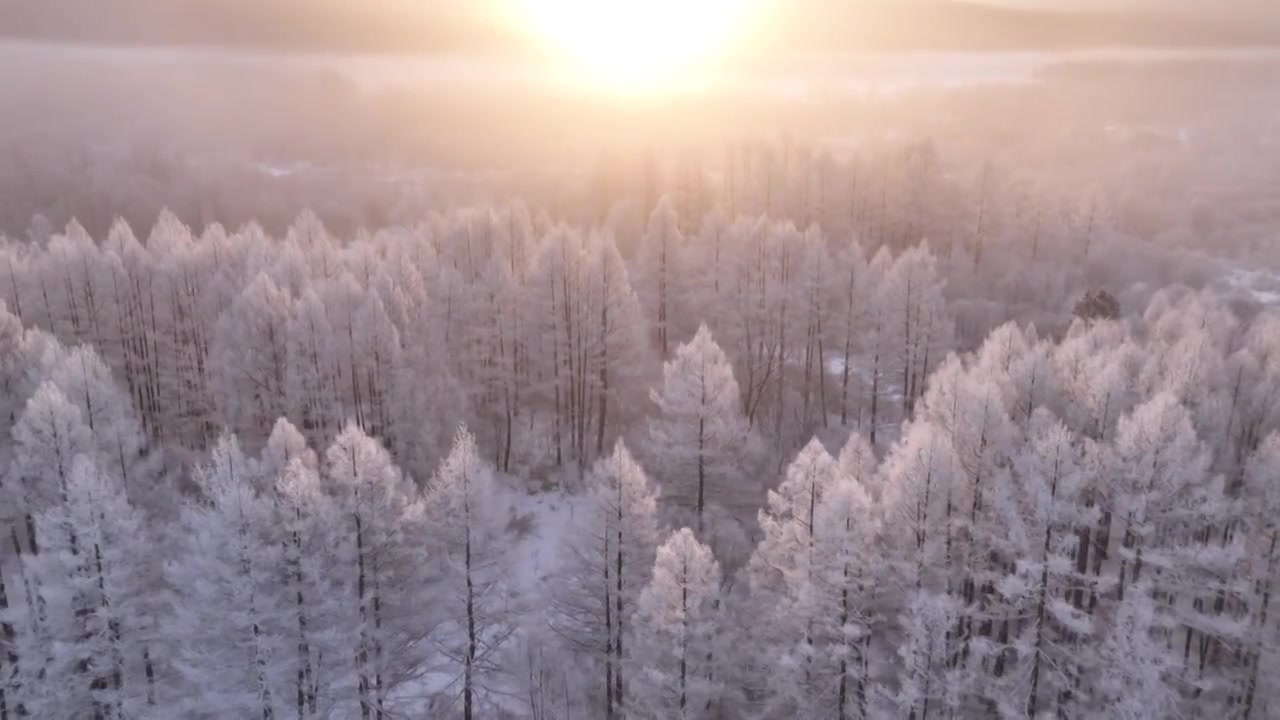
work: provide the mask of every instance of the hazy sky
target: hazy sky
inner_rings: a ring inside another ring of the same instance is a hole
[[[1267,43],[1280,40],[1280,0],[765,0],[773,9],[767,34],[751,39],[754,47],[782,49],[996,48],[1110,44]],[[459,50],[510,51],[528,47],[528,40],[503,12],[495,11],[507,0],[0,0],[0,36],[86,42],[243,45],[331,50]],[[1194,21],[1163,17],[1163,13],[1144,12],[1121,14],[1116,11],[1154,9],[1187,12],[1203,16]],[[1275,21],[1258,22],[1259,14]]]

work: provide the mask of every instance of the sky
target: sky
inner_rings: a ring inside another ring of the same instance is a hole
[[[768,32],[757,32],[747,44],[760,51],[888,49],[1011,49],[1108,44],[1173,45],[1214,43],[1251,44],[1280,42],[1280,0],[757,0],[769,5]],[[0,37],[94,43],[239,45],[306,50],[522,52],[537,44],[504,8],[515,2],[535,2],[539,0],[468,0],[459,3],[428,0],[39,0],[0,0]],[[1168,11],[1195,14],[1195,20],[1165,16]]]

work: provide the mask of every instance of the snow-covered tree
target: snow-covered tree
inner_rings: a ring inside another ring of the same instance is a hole
[[[882,702],[893,715],[929,719],[930,714],[955,715],[962,707],[956,672],[952,658],[956,652],[953,631],[960,613],[957,600],[949,595],[932,593],[925,589],[912,592],[901,618],[903,638],[898,650],[901,661],[897,691],[882,691]]]
[[[704,324],[689,342],[678,347],[673,358],[664,364],[662,387],[651,391],[651,399],[658,407],[658,415],[649,421],[649,454],[659,466],[665,498],[693,509],[700,523],[708,502],[731,505],[753,495],[752,488],[742,486],[742,478],[734,473],[747,446],[749,428],[742,414],[738,386],[724,353],[714,340]]]
[[[298,460],[304,468],[314,471],[319,469],[317,454],[310,448],[301,432],[286,418],[280,417],[275,421],[262,452],[258,473],[264,481],[264,490],[270,490],[269,484],[274,484],[292,462]]]
[[[1140,581],[1127,592],[1116,608],[1115,613],[1097,651],[1097,673],[1093,683],[1094,693],[1092,709],[1088,717],[1128,720],[1154,720],[1173,716],[1178,700],[1177,692],[1169,681],[1174,670],[1166,644],[1158,635],[1160,626],[1151,587]]]
[[[664,196],[652,211],[641,247],[640,267],[647,281],[646,287],[652,288],[649,303],[654,308],[651,312],[657,334],[657,342],[664,358],[669,356],[671,346],[674,342],[674,329],[678,327],[674,319],[679,317],[675,301],[681,294],[681,275],[680,260],[684,254],[684,238],[680,229],[680,220],[670,199]]]
[[[504,582],[508,573],[502,535],[505,519],[495,498],[496,487],[492,469],[479,457],[474,437],[462,427],[457,434],[454,445],[432,482],[425,501],[430,537],[442,567],[442,625],[434,641],[449,663],[447,670],[451,677],[449,690],[457,699],[461,717],[468,720],[494,712],[502,668],[498,661],[500,650],[512,635],[515,610]]]
[[[81,346],[72,349],[50,369],[49,379],[59,387],[67,398],[78,406],[96,447],[95,461],[121,480],[132,502],[150,510],[171,507],[173,503],[165,487],[160,486],[162,474],[147,452],[148,442],[140,421],[129,398],[115,381],[110,370],[92,347]]]
[[[177,646],[175,665],[182,687],[177,705],[184,716],[213,718],[229,712],[242,717],[274,718],[291,709],[291,681],[279,659],[287,647],[280,613],[285,606],[275,572],[280,563],[281,545],[273,535],[274,527],[270,504],[255,491],[251,465],[233,436],[225,436],[216,444],[209,462],[198,469],[196,479],[203,497],[186,505],[181,518],[186,552],[166,566],[166,576],[175,594],[165,630],[166,637]]]
[[[685,528],[673,533],[657,550],[652,579],[639,596],[635,617],[632,622],[633,653],[636,669],[628,712],[630,716],[654,720],[673,718],[713,718],[718,689],[722,680],[716,673],[717,658],[715,653],[719,627],[721,583],[720,569],[709,548],[697,541],[692,530]]]
[[[1245,643],[1243,715],[1246,719],[1266,717],[1280,706],[1280,699],[1273,686],[1265,681],[1271,671],[1280,665],[1280,642],[1276,641],[1277,613],[1273,598],[1280,581],[1280,434],[1271,434],[1251,460],[1247,468],[1245,497],[1250,498],[1246,518],[1250,549],[1245,574],[1250,579],[1253,590],[1248,605],[1248,638]]]
[[[283,544],[276,582],[280,589],[282,626],[279,633],[292,651],[282,648],[276,662],[292,669],[292,698],[298,718],[328,717],[341,709],[350,709],[351,664],[347,656],[350,651],[348,625],[351,619],[345,600],[353,590],[343,583],[343,574],[335,571],[344,560],[341,541],[336,543],[334,529],[342,527],[342,518],[337,515],[332,499],[323,492],[313,453],[308,450],[289,456],[283,468],[273,474],[275,504],[274,515]],[[268,454],[281,444],[273,442],[282,434],[282,420],[268,445]]]
[[[334,545],[341,557],[330,578],[348,591],[344,595],[349,658],[356,672],[355,701],[362,717],[379,717],[395,710],[394,690],[421,675],[431,654],[426,646],[433,626],[432,617],[421,608],[430,557],[426,540],[424,511],[412,483],[400,473],[383,447],[352,423],[343,430],[326,451],[325,488],[333,503],[332,513],[340,521],[332,528]]]
[[[631,636],[631,623],[637,597],[652,572],[658,532],[656,522],[657,493],[640,466],[619,439],[611,455],[596,462],[587,478],[589,496],[574,521],[573,540],[561,549],[561,563],[555,579],[553,627],[573,651],[590,659],[593,671],[584,683],[591,688],[590,701],[604,707],[607,715],[627,707],[631,658],[626,646]]]
[[[953,328],[942,293],[943,283],[938,274],[936,260],[926,244],[906,250],[896,260],[878,291],[885,306],[884,320],[893,333],[894,348],[890,352],[899,377],[894,380],[901,395],[905,417],[909,416],[918,397],[923,394],[926,380],[935,365],[941,361],[950,345]]]
[[[288,292],[278,287],[270,275],[262,272],[244,288],[232,304],[221,316],[215,329],[212,357],[214,397],[227,427],[256,444],[269,430],[269,425],[286,412],[287,406],[286,382],[288,371],[288,327],[294,304]]]
[[[28,670],[28,685],[19,695],[28,713],[78,717],[138,716],[156,699],[147,643],[153,619],[147,595],[163,589],[147,585],[146,566],[156,559],[142,527],[140,515],[126,501],[122,484],[83,454],[75,457],[67,479],[65,500],[40,513],[36,521],[41,553],[26,562],[36,585],[38,612],[49,652],[36,677]]]
[[[1185,532],[1199,530],[1198,514],[1212,509],[1205,504],[1209,499],[1208,456],[1195,433],[1189,412],[1171,393],[1159,393],[1120,420],[1115,445],[1117,479],[1114,500],[1114,515],[1123,534],[1119,575],[1121,596],[1127,593],[1126,586],[1142,580],[1144,571],[1162,573],[1177,570],[1170,566],[1172,544],[1180,540]]]
[[[760,511],[758,521],[764,536],[752,559],[750,569],[753,591],[759,594],[772,590],[777,592],[794,583],[807,582],[812,562],[817,512],[825,494],[844,478],[840,467],[818,439],[814,439],[804,447],[787,469],[785,478],[776,491],[768,492],[766,508]],[[777,606],[776,599],[771,604],[784,615],[788,614],[786,608]]]
[[[339,424],[334,330],[321,300],[314,291],[308,290],[300,298],[286,327],[288,358],[285,382],[288,399],[289,413],[312,444],[319,447],[327,443]]]
[[[1008,572],[996,583],[1000,606],[995,639],[998,646],[1000,671],[996,680],[1002,714],[1009,715],[1025,712],[1031,718],[1055,702],[1060,712],[1071,714],[1077,709],[1068,703],[1076,688],[1076,676],[1081,670],[1081,652],[1092,640],[1092,618],[1065,600],[1073,589],[1088,586],[1090,579],[1077,571],[1073,560],[1078,540],[1076,528],[1093,526],[1098,510],[1084,507],[1081,494],[1088,478],[1074,435],[1042,409],[1032,419],[1027,442],[1014,459],[1014,472],[1000,476],[994,495],[997,523],[1005,530],[997,551],[1014,562]]]
[[[13,519],[21,518],[25,525],[27,545],[24,551],[35,554],[40,550],[36,528],[35,515],[66,500],[71,470],[77,456],[94,457],[92,437],[79,408],[70,402],[57,386],[47,382],[37,388],[12,430],[14,457],[10,467],[10,486],[21,494],[23,511]]]
[[[827,666],[819,669],[833,679],[818,697],[826,708],[835,707],[835,717],[869,717],[869,694],[873,661],[872,634],[884,622],[877,614],[877,600],[887,594],[879,586],[888,575],[880,541],[881,521],[875,512],[873,501],[858,478],[846,474],[824,497],[817,516],[817,550],[812,574],[813,632],[816,644],[825,650],[818,656]]]

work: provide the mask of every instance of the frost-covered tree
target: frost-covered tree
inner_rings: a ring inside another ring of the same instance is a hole
[[[815,525],[818,508],[825,494],[844,478],[841,468],[818,439],[814,439],[804,447],[787,469],[785,478],[776,491],[768,492],[766,508],[760,511],[758,522],[764,536],[750,564],[753,589],[759,594],[769,589],[779,590],[788,584],[807,580],[815,541]],[[785,608],[776,608],[785,614]]]
[[[952,659],[956,651],[952,634],[960,613],[957,600],[948,595],[919,590],[912,592],[901,618],[903,640],[897,649],[901,662],[897,691],[882,691],[882,702],[893,715],[927,720],[931,717],[956,715],[962,706],[957,675]]]
[[[767,684],[766,714],[807,714],[817,710],[806,702],[796,706],[795,701],[815,699],[814,642],[814,597],[818,583],[813,576],[817,562],[817,515],[825,494],[844,479],[839,466],[818,440],[814,439],[804,447],[787,469],[785,478],[776,491],[768,492],[766,507],[759,512],[758,520],[763,536],[746,568],[755,607],[754,613],[765,620],[761,631],[753,635],[761,673]],[[780,656],[795,663],[786,672],[778,672],[774,666]]]
[[[879,529],[868,496],[857,480],[834,469],[835,463],[828,456],[818,462],[827,481],[819,488],[811,483],[788,519],[761,519],[767,535],[750,567],[757,578],[761,562],[767,562],[761,550],[778,556],[780,528],[789,524],[800,540],[770,564],[781,570],[782,586],[770,594],[762,584],[753,586],[767,630],[756,633],[766,648],[760,653],[768,680],[764,716],[868,717],[868,681],[872,662],[870,640],[874,579],[886,577],[877,558],[876,537]],[[812,444],[796,461],[805,463]],[[790,473],[786,484],[800,478]]]
[[[290,416],[314,446],[324,446],[339,424],[334,330],[321,300],[313,290],[307,290],[299,299],[286,327],[288,359],[285,381]]]
[[[878,615],[877,600],[886,593],[878,586],[888,574],[880,543],[881,521],[877,516],[871,497],[856,477],[847,474],[824,498],[817,517],[817,551],[812,575],[814,614],[813,632],[817,645],[826,649],[818,656],[827,666],[819,669],[831,677],[832,681],[819,696],[828,708],[834,706],[836,717],[868,717],[873,658],[872,633],[884,622]]]
[[[747,446],[749,428],[742,414],[738,386],[724,353],[704,324],[689,342],[678,347],[673,358],[663,365],[663,387],[651,390],[651,399],[657,405],[658,415],[649,421],[649,454],[659,466],[665,498],[694,510],[700,524],[708,502],[730,505],[752,495],[752,487],[742,487],[742,478],[734,473]]]
[[[1179,696],[1169,680],[1174,671],[1166,644],[1159,636],[1160,625],[1151,587],[1141,582],[1129,590],[1116,607],[1114,616],[1097,650],[1097,673],[1093,684],[1094,690],[1093,705],[1088,717],[1134,720],[1153,720],[1173,716]]]
[[[627,409],[643,405],[643,395],[637,391],[649,375],[646,366],[654,360],[645,340],[645,321],[638,298],[629,279],[627,269],[612,237],[607,235],[597,235],[592,242],[591,278],[588,282],[589,308],[593,316],[589,360],[594,376],[591,380],[596,403],[594,441],[595,455],[604,455],[607,438],[618,434],[623,422],[634,421],[636,416]]]
[[[426,646],[433,626],[432,617],[420,609],[429,562],[424,511],[412,483],[401,474],[385,449],[353,423],[341,432],[325,452],[325,488],[333,503],[332,513],[340,520],[332,529],[332,541],[340,556],[332,580],[348,591],[343,596],[348,634],[347,651],[356,676],[354,696],[362,718],[384,717],[395,710],[394,691],[423,673],[430,654]]]
[[[503,516],[494,496],[496,489],[492,468],[479,457],[474,437],[462,427],[457,434],[453,449],[442,464],[424,500],[432,545],[437,549],[443,573],[441,579],[442,626],[434,641],[448,662],[449,691],[458,701],[461,717],[467,720],[493,713],[500,686],[501,666],[498,660],[501,649],[512,635],[515,609],[505,583],[508,571],[502,542]]]
[[[20,374],[23,369],[22,357],[24,333],[21,320],[8,309],[0,299],[0,416],[10,424],[14,423],[21,408],[19,389],[21,382]],[[0,461],[8,458],[0,455]]]
[[[175,592],[164,635],[176,645],[175,667],[182,686],[176,710],[190,717],[215,717],[227,713],[270,720],[291,709],[291,682],[279,660],[286,647],[281,612],[285,606],[275,573],[282,548],[273,535],[274,525],[270,504],[255,490],[251,465],[233,436],[224,436],[213,450],[210,460],[198,469],[196,479],[203,497],[186,505],[181,518],[185,549],[179,560],[168,563],[165,576]]]
[[[879,474],[878,461],[872,446],[866,437],[857,430],[849,435],[841,449],[837,459],[841,472],[858,482],[877,504],[882,504],[882,484]]]
[[[669,356],[676,324],[673,318],[678,317],[676,299],[681,293],[681,271],[680,260],[684,254],[684,239],[680,229],[680,220],[669,197],[663,197],[652,211],[641,247],[640,267],[647,281],[646,287],[651,288],[649,304],[653,307],[651,313],[657,333],[657,342],[664,358]]]
[[[1211,500],[1208,475],[1209,458],[1195,433],[1188,410],[1170,393],[1160,393],[1120,420],[1115,445],[1117,479],[1114,500],[1114,514],[1122,534],[1119,576],[1121,597],[1127,592],[1126,586],[1142,581],[1144,572],[1172,572],[1170,551],[1186,532],[1199,530],[1197,514],[1211,510],[1205,503]]]
[[[264,481],[264,490],[270,490],[270,484],[274,484],[292,462],[296,460],[308,469],[316,472],[319,468],[319,462],[315,451],[310,448],[301,432],[287,418],[281,417],[276,419],[263,449],[258,473]]]
[[[959,522],[960,508],[957,465],[951,445],[932,424],[916,422],[904,427],[902,437],[886,457],[882,471],[885,488],[882,501],[892,543],[899,547],[905,562],[904,573],[912,578],[917,588],[938,583],[950,588],[946,580],[959,556],[951,539],[954,528]]]
[[[1091,579],[1076,571],[1074,559],[1078,538],[1074,529],[1093,525],[1098,511],[1081,503],[1087,470],[1074,436],[1042,409],[1032,419],[1026,444],[1014,459],[1014,472],[1001,476],[995,489],[996,522],[1004,529],[1003,540],[997,547],[1002,557],[1013,558],[1013,564],[997,583],[1000,606],[995,638],[999,653],[996,683],[1002,714],[1012,715],[1024,712],[1033,718],[1045,708],[1056,705],[1060,713],[1072,714],[1078,711],[1070,702],[1082,667],[1082,649],[1092,646],[1092,618],[1065,600],[1073,589],[1087,586]]]
[[[656,521],[657,493],[644,472],[620,440],[611,455],[596,462],[587,478],[588,497],[574,523],[572,541],[561,549],[561,563],[556,575],[557,589],[553,593],[554,611],[552,625],[573,652],[585,655],[592,662],[592,676],[583,683],[592,688],[589,701],[604,708],[607,715],[620,712],[627,706],[632,662],[628,646],[637,597],[652,572],[658,533]]]
[[[25,526],[26,552],[35,554],[40,550],[35,519],[36,514],[66,501],[71,470],[77,456],[94,457],[92,436],[78,407],[70,402],[57,386],[47,382],[38,387],[12,429],[14,457],[9,469],[10,487],[17,489],[22,499],[22,510],[14,519],[21,518]]]
[[[836,335],[840,342],[841,360],[839,365],[840,373],[840,419],[842,427],[849,424],[853,391],[857,388],[851,385],[859,368],[855,366],[862,352],[868,349],[867,334],[868,325],[878,316],[878,309],[871,307],[875,297],[873,291],[874,285],[878,278],[870,272],[861,243],[854,236],[846,248],[841,249],[837,255],[839,275],[834,281],[839,290],[836,305],[838,328]]]
[[[890,372],[891,362],[895,348],[893,339],[896,320],[891,313],[890,294],[886,286],[893,266],[893,258],[887,246],[882,246],[869,263],[868,272],[870,286],[867,291],[868,305],[867,329],[863,339],[866,345],[866,374],[869,381],[867,431],[871,445],[876,448],[879,428],[888,415],[892,376]]]
[[[878,290],[881,302],[885,305],[883,320],[893,334],[893,348],[890,352],[899,377],[893,379],[901,396],[904,416],[909,416],[917,398],[924,393],[925,383],[934,366],[941,361],[950,345],[953,328],[942,293],[944,284],[938,274],[936,260],[926,244],[908,250],[899,255]]]
[[[83,454],[75,457],[67,479],[65,500],[40,513],[36,521],[41,553],[26,562],[36,587],[37,614],[49,652],[44,662],[28,657],[33,666],[25,669],[27,682],[18,695],[28,713],[78,717],[125,717],[143,714],[147,705],[155,703],[155,688],[148,647],[152,611],[147,595],[162,590],[148,584],[147,565],[155,562],[155,554],[142,527],[140,514],[126,501],[122,484]]]
[[[172,509],[173,502],[166,487],[161,486],[162,473],[148,452],[148,441],[140,421],[128,397],[112,377],[111,371],[93,348],[81,346],[72,349],[50,368],[49,377],[79,409],[96,446],[95,461],[121,480],[132,502],[153,511]]]
[[[227,427],[255,444],[269,431],[269,426],[287,410],[286,380],[288,372],[288,327],[294,304],[288,292],[279,287],[270,275],[261,273],[243,289],[232,304],[221,316],[216,326],[211,349],[214,397]]]
[[[1245,643],[1243,715],[1246,719],[1266,717],[1280,705],[1280,700],[1273,686],[1264,680],[1280,663],[1280,642],[1276,641],[1277,613],[1274,598],[1280,579],[1280,434],[1271,434],[1252,459],[1247,468],[1246,496],[1250,499],[1245,516],[1250,550],[1245,573],[1252,583],[1247,619],[1249,630]]]
[[[720,569],[709,548],[697,541],[692,530],[685,528],[675,532],[657,549],[652,578],[639,597],[632,627],[634,638],[632,645],[636,669],[628,715],[653,720],[672,718],[714,718],[718,689],[723,680],[716,673],[717,658],[715,652],[719,628],[721,581]]]
[[[281,562],[275,581],[280,589],[282,626],[279,630],[287,649],[281,648],[276,662],[291,669],[293,704],[298,718],[327,717],[342,709],[352,708],[349,690],[352,680],[347,627],[351,619],[345,599],[352,592],[336,569],[344,560],[341,543],[334,543],[334,528],[340,528],[343,520],[336,513],[332,498],[324,493],[313,454],[309,450],[290,455],[283,468],[273,473],[274,517],[282,541]],[[268,453],[281,444],[272,442],[282,435],[280,422],[268,445]]]

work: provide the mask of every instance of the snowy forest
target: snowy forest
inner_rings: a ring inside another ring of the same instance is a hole
[[[554,720],[577,718],[1242,718],[1280,717],[1280,610],[1272,601],[1280,566],[1280,314],[1209,287],[1143,285],[1146,262],[1188,266],[1176,250],[1137,241],[1097,202],[1044,205],[1001,193],[985,167],[951,196],[925,172],[900,193],[852,165],[751,178],[746,160],[704,189],[702,178],[581,222],[517,203],[436,211],[419,223],[336,235],[309,211],[278,237],[257,226],[192,228],[167,211],[144,233],[119,220],[99,238],[77,224],[0,243],[0,410],[11,428],[0,448],[0,718],[436,718]]]

